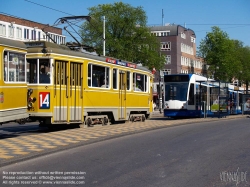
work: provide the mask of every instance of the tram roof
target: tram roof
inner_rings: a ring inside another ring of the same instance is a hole
[[[11,47],[19,48],[27,50],[26,49],[26,45],[21,41],[13,40],[1,37],[0,38],[0,45]]]
[[[134,63],[121,60],[110,57],[99,55],[93,54],[89,52],[74,51],[67,46],[65,45],[61,45],[50,42],[44,41],[33,41],[31,42],[25,42],[26,46],[28,49],[28,53],[56,53],[66,55],[74,56],[79,57],[88,58],[100,61],[107,62],[107,59],[109,59],[121,62],[132,64],[133,64],[137,67],[135,69],[143,70],[146,71],[151,72],[148,68]],[[119,63],[118,65],[119,65],[123,63]]]

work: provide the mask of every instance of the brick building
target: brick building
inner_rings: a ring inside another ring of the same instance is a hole
[[[39,23],[32,21],[20,18],[5,14],[0,13],[0,37],[7,38],[15,40],[28,41],[39,41],[44,40],[52,42],[55,41],[55,43],[61,44],[65,44],[66,37],[62,35],[62,29],[44,24]]]
[[[202,59],[196,56],[196,39],[195,32],[192,30],[184,27],[180,25],[166,25],[164,26],[156,26],[150,27],[151,34],[154,34],[160,40],[161,46],[161,50],[160,48],[161,55],[164,55],[166,59],[165,65],[161,71],[162,74],[168,74],[193,73],[201,75],[203,74],[204,65]],[[153,87],[154,95],[157,96],[159,87],[160,76],[160,72],[158,70],[155,74],[154,86]]]

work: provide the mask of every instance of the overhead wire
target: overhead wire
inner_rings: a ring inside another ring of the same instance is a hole
[[[36,5],[44,7],[55,11],[63,13],[68,15],[75,16],[75,15],[65,12],[52,8],[48,7],[49,6],[42,5],[38,3],[33,2],[29,0],[23,0],[26,1],[30,3],[36,4]]]

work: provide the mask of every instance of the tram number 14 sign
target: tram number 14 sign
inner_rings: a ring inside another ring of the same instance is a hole
[[[42,109],[49,109],[50,107],[50,92],[39,92],[39,108]]]

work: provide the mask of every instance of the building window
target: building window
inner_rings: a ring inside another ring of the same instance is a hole
[[[171,64],[171,55],[166,55],[165,59],[166,57],[166,63],[164,64]]]
[[[154,31],[150,33],[152,34],[150,35],[159,36],[169,36],[170,35],[170,31]]]
[[[164,75],[168,75],[171,74],[171,69],[164,69],[162,70]]]
[[[40,42],[41,38],[40,34],[41,34],[39,30],[38,33],[38,39]]]
[[[186,39],[186,37],[185,33],[182,32],[181,34],[181,38]]]
[[[14,37],[14,27],[10,25],[9,28],[9,37],[12,38]]]
[[[22,28],[18,27],[16,29],[16,38],[21,39],[22,37]]]
[[[171,49],[171,42],[161,42],[161,51],[170,51]]]
[[[32,30],[32,37],[31,35],[32,39],[31,37],[32,40],[36,40],[36,30]]]
[[[0,36],[6,36],[6,26],[4,24],[0,24]]]
[[[24,39],[29,39],[29,29],[26,29],[25,27],[24,32]]]
[[[167,32],[162,32],[161,36],[169,36],[170,35],[170,31],[165,31]]]
[[[185,44],[181,43],[181,52],[187,53],[188,54],[193,55],[193,47],[189,46]]]
[[[194,43],[195,43],[195,38],[193,37],[191,37],[191,42]]]

